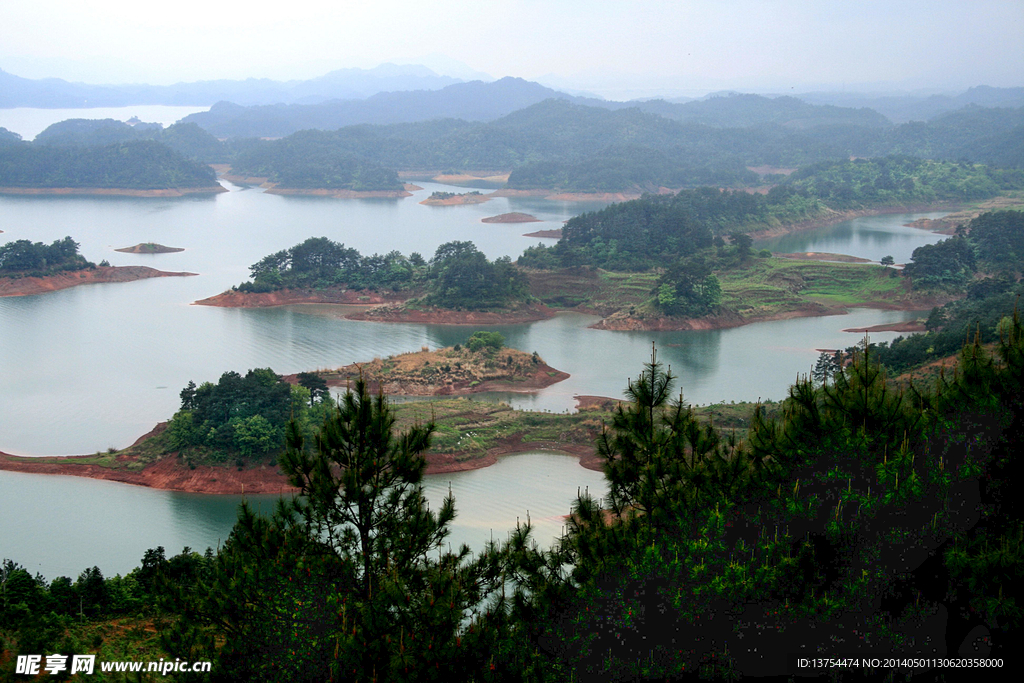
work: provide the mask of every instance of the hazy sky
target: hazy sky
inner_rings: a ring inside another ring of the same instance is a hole
[[[158,83],[225,78],[266,77],[277,79],[310,78],[341,67],[371,67],[383,62],[412,63],[441,54],[496,77],[510,75],[533,79],[552,74],[562,86],[588,89],[609,96],[730,88],[766,91],[806,90],[823,86],[962,89],[971,85],[1024,86],[1024,0],[507,0],[371,0],[291,1],[180,0],[158,3],[135,0],[2,0],[0,7],[0,69],[28,78],[55,77],[93,83],[149,82]]]

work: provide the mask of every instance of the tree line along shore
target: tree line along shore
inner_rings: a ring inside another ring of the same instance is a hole
[[[786,255],[785,260],[753,247],[752,234],[785,233],[869,213],[895,210],[888,202],[870,209],[856,208],[877,196],[880,178],[901,188],[887,198],[919,196],[957,169],[904,159],[826,164],[762,195],[707,188],[648,196],[582,214],[567,221],[555,246],[530,246],[513,264],[509,258],[488,261],[470,241],[441,244],[430,260],[417,253],[362,254],[326,238],[315,238],[268,256],[250,267],[252,279],[222,294],[195,303],[204,305],[261,306],[282,303],[374,303],[380,306],[349,314],[352,319],[388,322],[441,322],[449,324],[519,323],[549,317],[560,309],[600,314],[602,329],[712,329],[786,317],[833,314],[851,306],[920,309],[942,304],[963,294],[938,284],[930,273],[936,266],[916,262],[932,253],[930,247],[915,251],[907,270],[890,261],[875,265],[841,255]],[[1021,207],[1020,191],[1008,190],[996,199],[975,201],[969,209],[960,204],[968,241],[986,240],[984,229],[972,238],[968,216],[981,216],[988,207]],[[932,175],[934,180],[919,187],[919,175]],[[833,179],[846,176],[845,186]]]

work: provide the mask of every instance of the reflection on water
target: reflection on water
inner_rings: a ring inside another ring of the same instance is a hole
[[[50,242],[71,234],[90,260],[198,273],[198,277],[153,279],[118,285],[85,286],[39,296],[0,299],[0,450],[30,454],[86,453],[127,445],[180,407],[179,390],[189,381],[215,381],[224,371],[268,366],[281,373],[338,366],[382,356],[461,343],[475,330],[460,326],[382,324],[344,320],[333,307],[292,306],[272,309],[236,310],[189,305],[247,279],[249,264],[310,237],[323,235],[368,253],[418,251],[428,258],[441,242],[472,239],[487,256],[517,255],[536,240],[521,237],[524,225],[480,223],[482,217],[513,211],[531,213],[545,222],[529,224],[530,230],[560,227],[563,220],[597,205],[516,198],[460,207],[426,207],[417,203],[434,191],[459,189],[426,182],[414,197],[398,201],[360,201],[284,197],[236,187],[215,197],[168,199],[81,197],[0,197],[4,242],[17,239]],[[687,401],[700,404],[733,400],[782,399],[796,375],[810,372],[820,349],[846,348],[862,337],[841,330],[913,318],[914,313],[854,309],[848,315],[769,322],[734,329],[691,332],[615,332],[586,329],[597,317],[569,313],[531,324],[495,327],[513,347],[538,354],[571,377],[536,394],[480,394],[523,408],[559,412],[573,409],[575,394],[621,397],[629,377],[637,377],[655,342],[661,360],[670,366]],[[94,563],[109,574],[134,568],[147,548],[162,545],[172,554],[187,545],[199,550],[224,542],[233,522],[238,497],[192,496],[67,477],[48,477],[0,472],[0,553],[47,575],[74,575]],[[544,539],[556,537],[578,487],[603,492],[601,475],[583,470],[572,457],[549,454],[508,457],[487,470],[428,478],[427,487],[436,506],[451,482],[459,511],[452,544],[499,538],[528,513]],[[785,248],[845,253],[876,259],[888,254],[904,262],[914,247],[940,238],[902,225],[917,216],[879,216],[829,228],[821,238],[806,232]],[[187,250],[176,254],[132,255],[112,250],[148,240]],[[274,497],[249,499],[269,510]],[[871,338],[883,342],[897,333],[880,333]]]
[[[0,559],[9,558],[50,579],[62,574],[74,578],[87,567],[99,566],[105,575],[123,574],[138,566],[146,549],[163,545],[168,554],[177,554],[185,545],[200,552],[224,544],[234,523],[242,497],[171,492],[75,477],[35,475],[0,471]],[[432,508],[438,510],[450,486],[456,502],[457,515],[449,539],[454,549],[464,543],[478,551],[488,539],[503,540],[518,518],[525,521],[529,513],[538,542],[547,545],[562,533],[563,521],[579,488],[599,497],[607,493],[602,474],[581,468],[575,457],[548,451],[501,457],[495,465],[481,470],[425,477],[424,486]],[[278,496],[263,495],[245,497],[253,508],[267,515],[274,510]]]
[[[754,247],[783,253],[806,252],[817,252],[847,254],[876,261],[887,255],[893,256],[896,263],[907,263],[916,247],[943,240],[946,236],[905,225],[921,218],[940,218],[947,212],[932,212],[934,213],[888,214],[862,217],[834,225],[792,234],[768,240],[757,241]]]

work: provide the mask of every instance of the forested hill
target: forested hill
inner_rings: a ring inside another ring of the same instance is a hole
[[[240,175],[265,177],[282,188],[315,189],[342,189],[356,191],[402,190],[403,186],[395,171],[363,156],[358,155],[337,144],[335,137],[321,131],[310,130],[297,133],[283,140],[265,141],[253,141],[237,153],[232,162],[233,172]]]
[[[0,126],[0,145],[14,144],[21,141],[21,136]]]
[[[517,78],[507,77],[491,83],[476,81],[451,85],[436,91],[381,92],[364,100],[337,100],[311,105],[296,104],[243,107],[226,102],[218,102],[209,111],[190,115],[182,121],[196,123],[218,137],[281,137],[305,129],[333,130],[346,126],[365,123],[384,124],[424,121],[440,118],[457,118],[469,121],[491,120],[550,98],[576,99],[544,86]]]
[[[607,110],[636,109],[682,122],[722,127],[749,127],[775,124],[795,128],[808,128],[822,125],[887,126],[890,121],[872,110],[810,104],[790,97],[771,98],[758,95],[729,95],[680,104],[657,100],[641,102],[616,102],[573,96],[518,78],[504,78],[492,83],[475,82],[455,84],[440,90],[380,93],[364,100],[338,100],[310,105],[299,104],[244,107],[226,102],[215,104],[210,111],[190,115],[184,121],[194,122],[218,137],[280,137],[305,129],[331,130],[361,123],[385,124],[426,121],[448,117],[471,121],[490,121],[549,99],[554,99]]]
[[[1003,170],[965,163],[924,161],[907,157],[893,157],[881,159],[823,162],[798,171],[764,195],[705,187],[669,195],[652,195],[571,218],[564,227],[562,239],[552,248],[541,246],[528,249],[518,261],[522,266],[541,267],[592,265],[611,270],[644,270],[656,266],[664,266],[709,246],[720,237],[810,219],[835,211],[945,201],[961,201],[991,197],[1005,190],[1024,187],[1024,173],[1014,170]]]
[[[815,139],[803,132],[777,126],[761,129],[725,129],[677,122],[632,108],[615,111],[550,99],[485,124],[450,119],[386,126],[352,126],[331,132],[304,131],[278,141],[237,143],[243,149],[232,163],[236,173],[267,176],[276,168],[303,163],[314,140],[320,154],[357,157],[391,168],[406,170],[441,169],[481,170],[514,169],[508,186],[516,189],[557,188],[578,191],[627,191],[637,188],[682,187],[704,185],[745,186],[759,180],[745,166],[773,165],[794,166],[848,155],[845,147],[832,144],[826,135]]]
[[[556,189],[581,192],[616,192],[702,186],[743,187],[760,182],[748,167],[793,167],[854,156],[878,157],[896,153],[924,158],[983,159],[1002,165],[1021,167],[1024,159],[1012,152],[1024,143],[1024,110],[974,108],[929,122],[883,127],[872,125],[826,125],[808,128],[775,124],[744,128],[726,128],[676,121],[635,108],[612,110],[552,98],[486,123],[447,119],[402,124],[349,126],[335,131],[306,131],[275,142],[237,141],[231,144],[238,151],[233,166],[238,174],[273,176],[278,170],[303,164],[315,143],[317,158],[358,159],[393,170],[511,170],[508,186],[514,189]]]
[[[165,128],[155,123],[138,123],[134,125],[111,119],[69,119],[49,126],[35,137],[34,143],[56,146],[98,146],[142,140],[152,140],[163,144],[184,157],[207,163],[217,163],[227,161],[231,150],[197,125],[189,123],[178,123]]]
[[[842,125],[874,127],[885,127],[892,124],[884,115],[865,107],[855,109],[842,106],[812,104],[790,96],[770,97],[753,94],[730,93],[685,103],[668,103],[660,99],[636,104],[642,110],[683,122],[695,123],[717,127],[751,127],[767,125],[780,125],[792,128],[807,128]]]
[[[206,165],[186,159],[162,144],[151,141],[135,141],[96,147],[69,147],[27,143],[0,146],[0,187],[15,188],[101,188],[147,190],[174,189],[212,189],[218,187],[213,169]]]

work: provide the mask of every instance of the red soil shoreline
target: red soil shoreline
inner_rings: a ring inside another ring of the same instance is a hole
[[[26,296],[41,294],[86,284],[121,282],[130,282],[146,278],[194,276],[198,274],[187,272],[166,272],[143,266],[100,266],[94,269],[65,272],[43,277],[0,278],[0,297]]]
[[[348,290],[325,290],[321,291],[284,289],[279,291],[259,293],[229,290],[220,294],[197,301],[191,305],[199,305],[232,308],[259,308],[303,304],[320,304],[361,305],[366,306],[407,301],[409,295],[405,293],[400,295],[375,292]]]
[[[555,311],[542,304],[536,304],[512,311],[499,312],[459,311],[437,309],[415,310],[406,308],[400,305],[394,306],[377,306],[364,311],[347,315],[346,319],[373,322],[422,323],[453,325],[472,325],[515,324],[545,320],[554,316]]]
[[[304,189],[282,188],[271,186],[264,191],[268,194],[298,196],[318,196],[347,199],[374,198],[402,198],[412,196],[412,193],[405,189],[399,190],[357,191],[343,189]]]
[[[843,332],[855,332],[859,333],[882,332],[923,332],[927,329],[924,324],[918,321],[906,321],[897,323],[888,323],[865,327],[844,329]]]
[[[94,456],[64,456],[42,457],[16,456],[0,452],[0,470],[34,474],[72,476],[96,479],[166,490],[194,493],[226,495],[253,494],[293,494],[298,490],[289,485],[286,478],[277,467],[264,464],[245,468],[198,466],[193,469],[181,463],[175,454],[170,454],[140,470],[115,469],[76,461]],[[461,461],[455,454],[426,453],[426,475],[450,473],[480,469],[494,464],[498,457],[535,450],[552,450],[564,452],[579,457],[581,466],[600,472],[602,463],[592,446],[541,441],[522,441],[520,436],[514,435],[504,439],[482,456]],[[161,423],[156,429],[138,440],[137,443],[165,428],[167,423]]]
[[[34,188],[0,187],[0,194],[21,195],[60,195],[64,196],[87,195],[114,196],[147,197],[179,197],[192,194],[211,194],[229,191],[219,184],[214,187],[190,188],[173,188],[144,190],[121,188]]]

